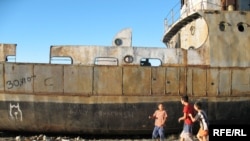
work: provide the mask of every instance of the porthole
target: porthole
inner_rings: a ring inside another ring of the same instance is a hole
[[[243,23],[238,23],[237,26],[239,31],[242,32],[244,31],[244,27]]]
[[[122,40],[118,38],[116,39],[115,39],[114,43],[115,41],[115,45],[119,46],[122,45]]]
[[[126,55],[124,58],[124,62],[127,63],[132,63],[133,61],[133,57],[130,55]]]
[[[225,26],[224,22],[221,22],[219,25],[220,32],[221,31],[225,31]]]
[[[192,46],[191,45],[188,49],[188,50],[192,50],[196,48]]]
[[[195,33],[195,26],[191,26],[190,29],[191,35],[194,35]]]

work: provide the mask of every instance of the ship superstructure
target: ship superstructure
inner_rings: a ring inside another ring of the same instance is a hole
[[[250,24],[249,2],[242,0],[180,0],[179,17],[171,16],[173,21],[166,19],[166,28],[163,38],[166,48],[146,47],[132,47],[132,32],[129,28],[122,30],[114,36],[111,46],[75,45],[51,45],[50,50],[50,63],[18,63],[8,61],[8,57],[16,55],[16,44],[0,44],[0,51],[0,112],[1,116],[0,123],[0,129],[10,131],[45,132],[81,133],[102,134],[151,134],[153,124],[147,117],[154,111],[157,104],[162,102],[166,108],[169,116],[167,123],[167,132],[179,132],[181,127],[177,121],[178,117],[182,115],[182,106],[179,99],[183,95],[188,95],[192,102],[199,100],[205,103],[205,109],[211,123],[223,122],[228,123],[245,124],[249,122],[250,113],[243,111],[248,111],[250,107],[250,52],[249,43],[250,34],[249,30]],[[54,62],[59,58],[67,61],[63,63]]]

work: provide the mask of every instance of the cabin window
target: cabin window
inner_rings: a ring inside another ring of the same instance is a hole
[[[195,26],[191,26],[190,29],[191,36],[192,35],[196,34],[195,33]]]
[[[143,66],[151,66],[156,67],[157,66],[161,66],[162,63],[160,59],[156,58],[142,58],[140,61],[140,65]]]
[[[219,24],[219,27],[220,31],[225,31],[226,27],[227,26],[231,26],[231,24],[227,22],[223,21],[222,20]]]
[[[190,50],[194,50],[196,48],[193,46],[191,46],[187,49]]]
[[[225,31],[225,25],[223,24],[219,24],[219,27],[220,31]]]
[[[116,38],[114,42],[116,46],[121,46],[123,43],[121,39],[119,38],[117,38],[117,40]]]
[[[98,57],[96,58],[95,59],[95,65],[112,65],[117,66],[118,64],[118,59],[117,58],[109,57]]]
[[[6,57],[5,61],[8,62],[16,62],[16,56],[6,56]]]
[[[71,57],[53,57],[50,59],[50,63],[53,64],[72,64],[73,62]]]
[[[241,22],[237,24],[238,29],[240,32],[244,32],[245,28],[246,27],[250,27],[250,25],[249,25],[246,23]]]
[[[239,25],[238,26],[238,30],[241,32],[245,31],[244,30],[244,26],[241,24]]]
[[[133,56],[129,55],[126,55],[124,58],[124,62],[127,63],[132,63],[134,59],[133,60]]]

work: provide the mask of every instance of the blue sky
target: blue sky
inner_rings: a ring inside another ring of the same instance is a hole
[[[24,62],[45,63],[49,63],[49,50],[51,45],[96,45],[111,46],[113,38],[116,34],[118,32],[124,28],[132,28],[132,46],[141,47],[165,47],[162,41],[164,30],[164,19],[170,11],[176,4],[180,0],[0,0],[0,42],[3,43],[17,44],[16,57],[16,62]]]

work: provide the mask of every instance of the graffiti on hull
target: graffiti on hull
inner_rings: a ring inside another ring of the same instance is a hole
[[[15,105],[10,103],[10,109],[9,113],[12,120],[21,121],[23,121],[22,112],[20,108],[19,103],[18,103]]]

